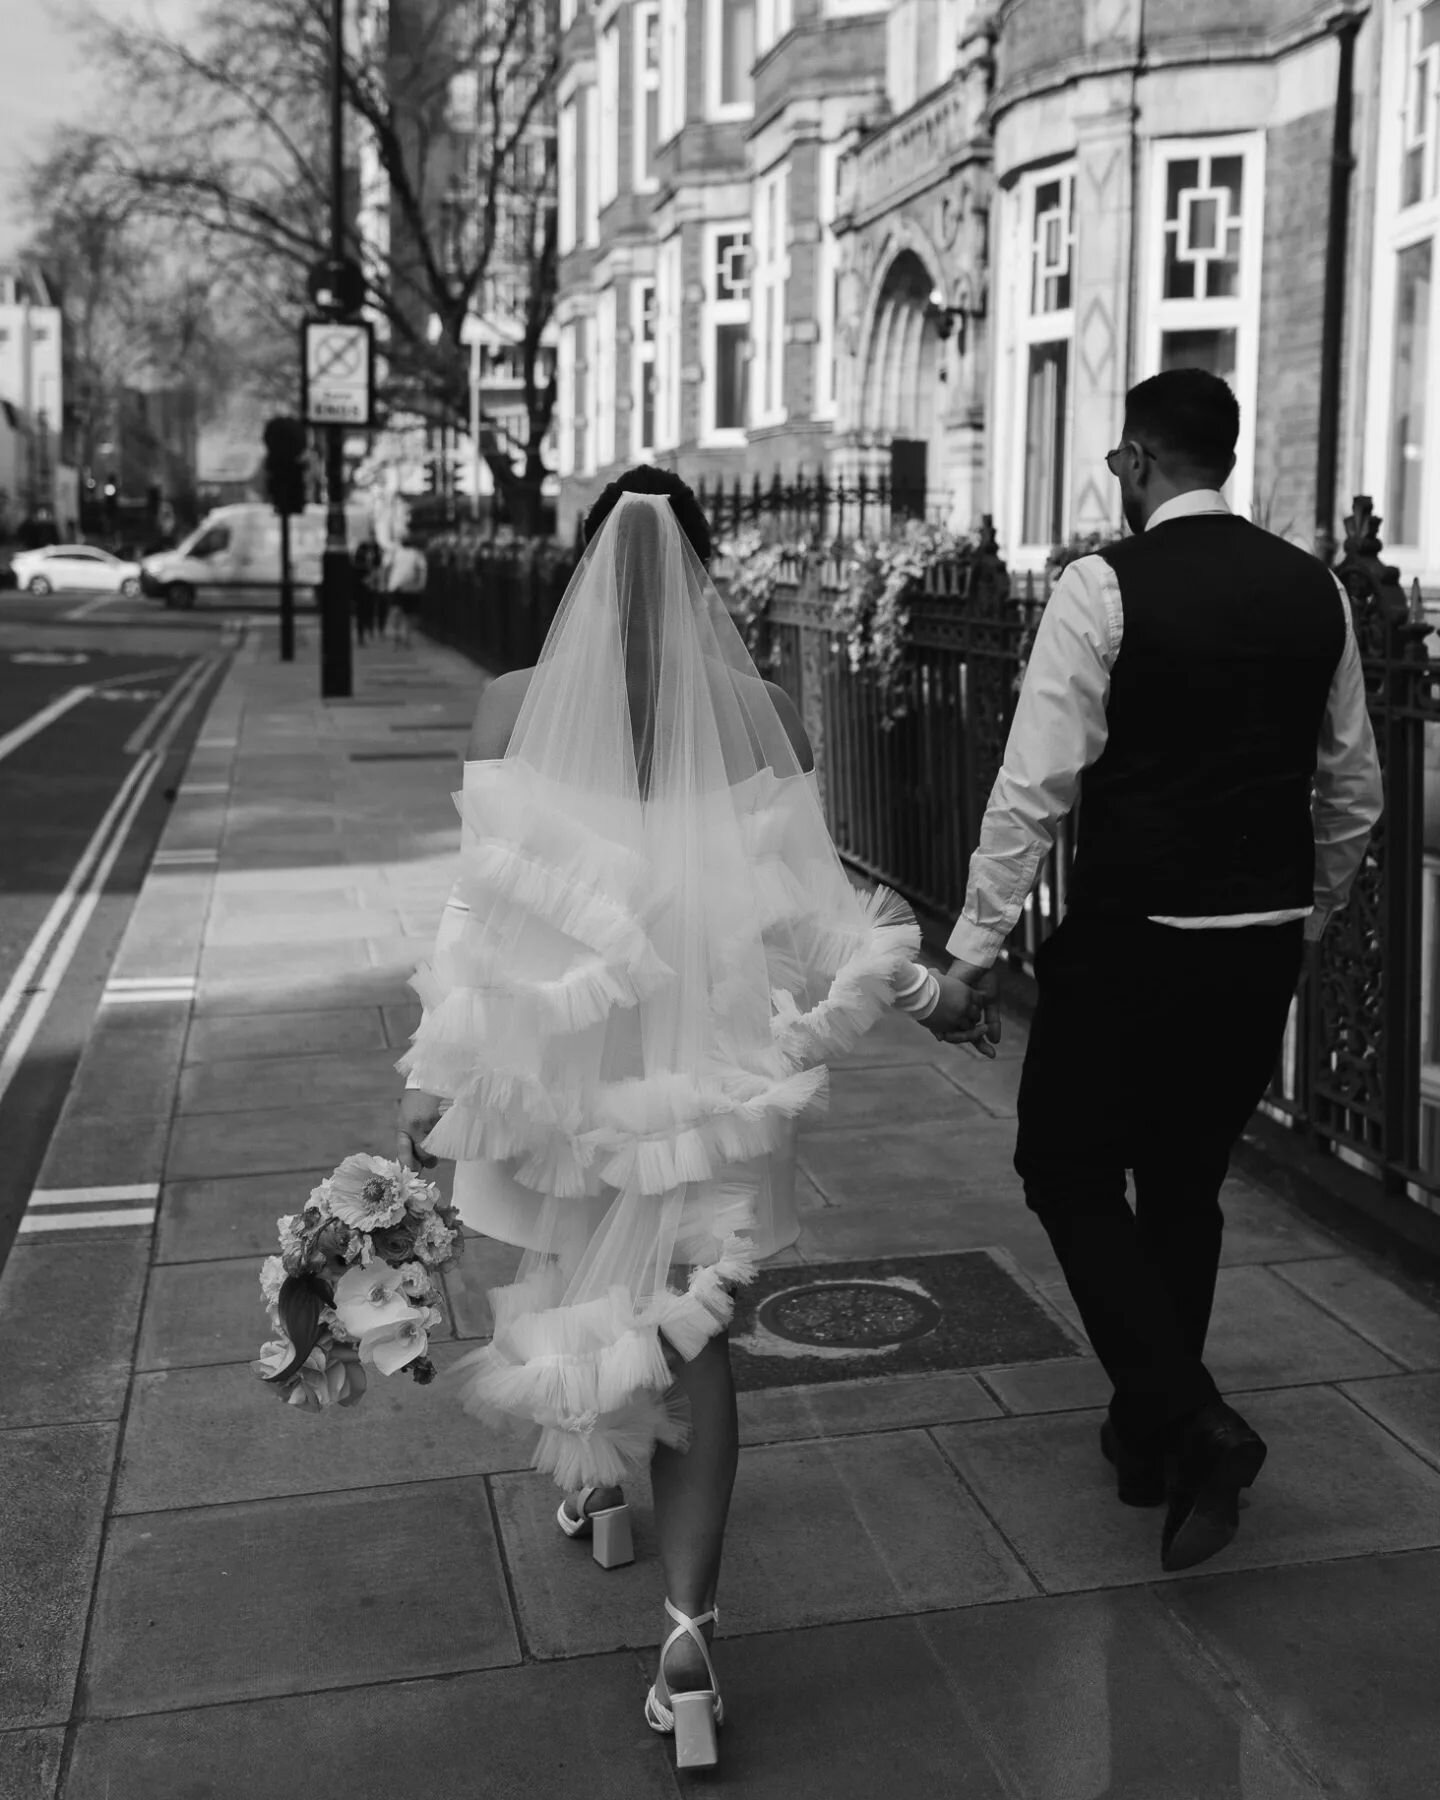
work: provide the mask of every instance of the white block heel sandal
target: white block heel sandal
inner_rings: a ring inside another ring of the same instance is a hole
[[[592,1512],[587,1511],[588,1502],[597,1489],[592,1486],[582,1489],[575,1498],[579,1517],[570,1517],[563,1500],[557,1512],[557,1524],[568,1538],[591,1535],[593,1557],[599,1566],[608,1570],[634,1562],[633,1534],[628,1504],[623,1502],[617,1506]]]
[[[675,1736],[676,1765],[680,1770],[714,1767],[718,1762],[717,1728],[723,1721],[723,1704],[708,1647],[698,1627],[709,1621],[718,1626],[718,1607],[691,1619],[665,1600],[665,1610],[676,1626],[662,1647],[656,1683],[652,1686],[645,1707],[646,1721],[654,1731]],[[687,1634],[695,1641],[704,1659],[711,1683],[708,1688],[670,1694],[665,1676],[665,1659],[672,1646]]]

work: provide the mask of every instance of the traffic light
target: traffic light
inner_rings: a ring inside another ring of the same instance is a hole
[[[305,428],[297,419],[277,416],[266,423],[263,433],[265,448],[264,480],[266,493],[275,511],[283,516],[302,513],[307,501],[305,460],[307,444]]]

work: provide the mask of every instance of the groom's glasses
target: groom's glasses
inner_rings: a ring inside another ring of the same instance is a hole
[[[1116,460],[1128,446],[1153,459],[1156,455],[1150,448],[1133,439],[1126,439],[1106,454],[1104,460],[1111,474],[1118,476]]]

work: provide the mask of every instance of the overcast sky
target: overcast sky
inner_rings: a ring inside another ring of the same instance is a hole
[[[58,122],[88,119],[104,127],[105,110],[96,77],[82,69],[75,36],[66,28],[65,18],[78,11],[86,0],[0,0],[0,159],[0,260],[13,255],[26,231],[12,193],[28,158],[42,152],[50,128]],[[104,10],[113,14],[154,15],[174,23],[200,11],[200,0],[101,0]]]
[[[79,117],[92,83],[79,71],[73,41],[67,33],[54,0],[3,0],[3,52],[0,56],[0,259],[14,254],[24,230],[12,192],[27,159],[42,149],[49,127],[59,119]]]

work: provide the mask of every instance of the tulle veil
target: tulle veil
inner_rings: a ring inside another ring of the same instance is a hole
[[[848,879],[779,708],[665,497],[625,494],[587,548],[557,612],[503,758],[466,763],[461,794],[461,872],[430,961],[415,974],[425,1016],[401,1068],[450,1103],[424,1148],[458,1163],[500,1163],[526,1202],[525,1254],[513,1284],[492,1291],[493,1337],[447,1373],[472,1414],[525,1419],[541,1427],[534,1461],[564,1487],[618,1481],[659,1442],[684,1443],[685,1420],[670,1397],[673,1358],[690,1358],[731,1319],[733,1288],[754,1276],[757,1240],[766,1240],[764,1162],[793,1118],[826,1098],[826,1059],[847,1049],[889,1003],[893,979],[919,946],[913,915],[893,894],[861,895]]]

